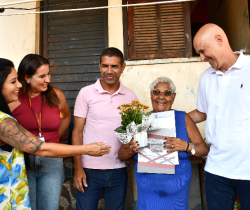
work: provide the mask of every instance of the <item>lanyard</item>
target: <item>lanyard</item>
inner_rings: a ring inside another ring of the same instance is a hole
[[[42,102],[41,111],[39,115],[39,116],[36,114],[32,107],[31,100],[31,98],[29,94],[28,93],[29,105],[30,107],[34,113],[36,119],[38,124],[39,133],[39,137],[41,137],[42,132],[41,131],[41,118],[43,106],[43,99],[42,97]]]

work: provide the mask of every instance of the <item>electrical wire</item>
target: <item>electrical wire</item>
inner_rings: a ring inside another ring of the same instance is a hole
[[[33,8],[21,8],[11,7],[7,7],[3,8],[4,10],[8,9],[19,10],[29,10],[42,9],[50,7],[62,6],[63,5],[72,4],[84,2],[88,2],[92,0],[77,0],[79,1],[75,1],[60,3],[47,5]]]
[[[31,2],[35,2],[44,1],[42,0],[25,0],[21,1],[15,2],[1,3],[0,6],[3,6],[16,4],[27,3]]]
[[[53,13],[62,12],[77,11],[92,10],[103,9],[116,8],[120,7],[137,6],[154,5],[159,4],[163,4],[177,2],[181,2],[194,1],[196,0],[173,0],[171,1],[165,1],[157,2],[141,3],[131,4],[121,5],[107,6],[99,7],[81,8],[72,9],[58,10],[40,11],[35,12],[17,13],[4,14],[0,14],[0,16],[12,16],[19,15],[36,14]]]

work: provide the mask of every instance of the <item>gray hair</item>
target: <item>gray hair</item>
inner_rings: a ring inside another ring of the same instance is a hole
[[[150,89],[151,93],[153,91],[155,86],[159,83],[161,82],[166,83],[168,83],[173,93],[177,92],[176,91],[176,88],[173,82],[170,78],[164,77],[159,77],[150,84]]]

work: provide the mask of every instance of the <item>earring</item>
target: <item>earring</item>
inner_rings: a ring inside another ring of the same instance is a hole
[[[27,83],[28,84],[29,84],[28,80]]]

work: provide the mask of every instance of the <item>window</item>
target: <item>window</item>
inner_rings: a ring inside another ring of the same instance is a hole
[[[179,3],[170,3],[129,7],[127,11],[128,24],[128,56],[130,60],[147,59],[167,58],[182,57],[192,57],[191,36],[190,19],[189,2]],[[152,2],[160,0],[128,0],[129,5],[130,4]]]

